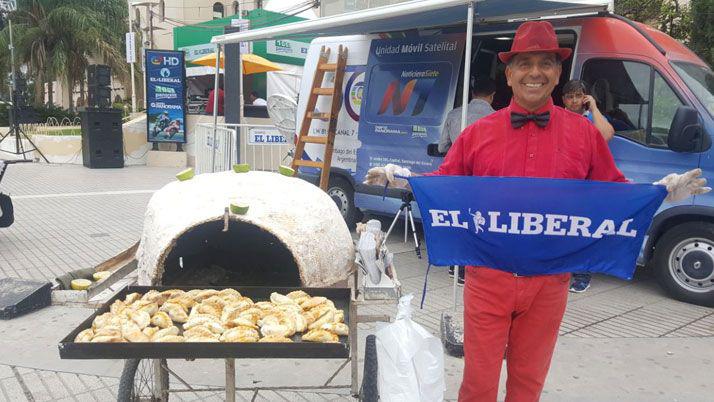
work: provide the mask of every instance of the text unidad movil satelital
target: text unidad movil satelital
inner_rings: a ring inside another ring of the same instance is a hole
[[[457,49],[457,41],[444,41],[436,43],[418,43],[395,45],[378,46],[375,51],[376,55],[379,56],[387,54],[400,54],[417,53],[438,52],[453,51]]]

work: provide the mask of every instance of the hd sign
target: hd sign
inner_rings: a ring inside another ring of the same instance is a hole
[[[182,51],[147,50],[145,56],[146,64],[147,112],[147,138],[149,142],[167,142],[186,143],[185,120],[186,109],[185,102],[185,78],[184,55]]]

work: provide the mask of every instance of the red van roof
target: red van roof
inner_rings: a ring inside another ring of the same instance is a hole
[[[662,55],[652,43],[633,27],[620,19],[609,17],[585,17],[552,21],[557,27],[578,26],[582,27],[580,34],[578,52],[584,54],[615,54],[621,57],[644,57],[656,60],[665,57],[669,60],[685,61],[705,66],[705,62],[694,53],[681,43],[660,31],[641,23],[635,23],[644,31],[660,46],[666,51],[666,56]]]

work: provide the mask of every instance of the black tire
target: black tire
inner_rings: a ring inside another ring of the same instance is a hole
[[[0,193],[0,228],[5,228],[11,226],[14,222],[14,210],[11,198],[8,195]]]
[[[705,222],[689,222],[672,227],[663,234],[657,242],[653,258],[653,265],[658,283],[675,299],[702,306],[714,307],[714,224]]]
[[[359,400],[365,402],[376,402],[379,400],[378,381],[378,364],[376,348],[376,339],[375,335],[368,335],[366,339],[364,364],[363,379],[360,391]]]
[[[342,177],[333,175],[330,178],[328,185],[327,194],[333,199],[348,227],[353,228],[360,219],[359,212],[355,206],[354,199],[354,191],[353,187],[349,181]]]
[[[154,360],[146,359],[126,359],[124,367],[120,379],[117,398],[117,402],[152,401],[159,401],[161,400],[153,397],[153,377],[146,377],[152,373]],[[162,379],[162,390],[169,390],[169,382],[168,375],[164,375]],[[167,361],[162,359],[161,364],[165,365]],[[168,401],[168,393],[165,400]]]

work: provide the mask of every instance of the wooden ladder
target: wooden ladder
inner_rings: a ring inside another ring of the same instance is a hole
[[[319,187],[326,192],[328,184],[337,122],[342,100],[342,87],[347,57],[347,48],[340,45],[338,50],[336,63],[329,63],[330,49],[322,46],[317,66],[315,72],[309,98],[302,121],[300,132],[298,133],[295,152],[291,167],[296,172],[300,166],[321,168]],[[322,161],[314,161],[302,159],[306,143],[325,144],[325,149]],[[308,136],[312,120],[316,119],[329,122],[327,136]],[[318,113],[315,109],[319,96],[330,96],[332,100],[330,111]],[[323,80],[326,72],[334,72],[334,87],[323,87]]]

